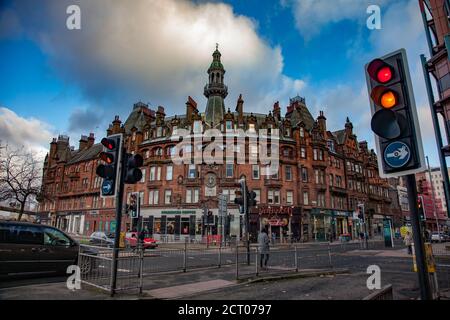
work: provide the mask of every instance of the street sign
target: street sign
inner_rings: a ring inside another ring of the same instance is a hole
[[[384,152],[384,158],[386,162],[390,167],[395,168],[401,168],[406,165],[409,161],[411,156],[411,152],[409,146],[405,143],[400,141],[396,141],[389,144],[386,148]]]

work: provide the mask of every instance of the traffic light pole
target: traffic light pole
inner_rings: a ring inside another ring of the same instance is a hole
[[[119,183],[118,192],[115,199],[116,205],[116,226],[113,251],[112,264],[111,290],[110,292],[112,297],[115,294],[117,281],[117,273],[118,259],[120,240],[121,225],[124,188],[125,170],[124,170],[127,159],[126,154],[123,149],[119,151],[122,152],[122,160],[119,169],[119,180],[115,183]]]
[[[425,253],[423,240],[421,230],[419,214],[417,204],[417,193],[415,175],[406,175],[407,185],[408,197],[410,212],[410,217],[411,221],[414,244],[415,253],[421,296],[421,300],[432,300],[429,279],[426,267],[425,258]]]

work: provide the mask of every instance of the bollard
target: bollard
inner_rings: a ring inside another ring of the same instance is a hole
[[[294,248],[295,252],[294,250],[295,255],[294,253],[295,259],[295,267],[297,273],[299,269],[298,266],[298,254],[297,247],[295,244]]]
[[[221,266],[221,252],[222,250],[221,249],[223,248],[219,247],[218,256],[218,268],[222,267]]]

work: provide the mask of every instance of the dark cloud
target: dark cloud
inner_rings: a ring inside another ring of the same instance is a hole
[[[76,133],[88,133],[97,131],[97,128],[100,128],[104,126],[106,121],[103,116],[103,111],[97,111],[93,109],[75,109],[72,113],[69,118],[69,126],[68,131]]]

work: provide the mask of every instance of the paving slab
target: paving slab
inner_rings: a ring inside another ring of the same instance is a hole
[[[163,288],[143,291],[144,293],[158,299],[171,299],[181,297],[192,294],[201,293],[207,291],[224,288],[236,285],[236,283],[234,282],[221,279],[216,279],[218,280],[213,280],[193,283],[182,285]]]

